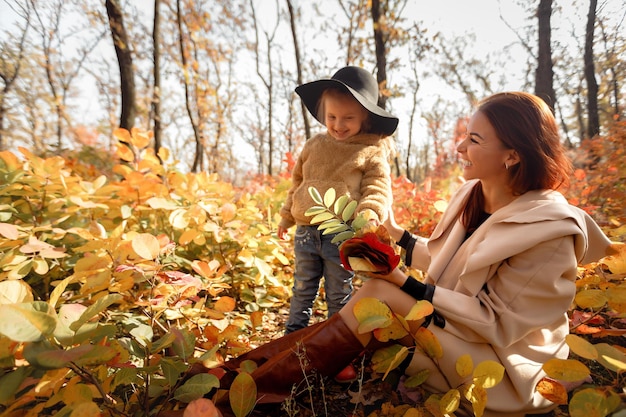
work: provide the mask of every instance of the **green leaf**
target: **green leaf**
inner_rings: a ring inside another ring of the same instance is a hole
[[[174,342],[176,338],[174,334],[170,332],[168,332],[159,339],[152,345],[151,349],[151,353],[156,353],[171,346]]]
[[[598,353],[598,357],[597,361],[604,366],[604,367],[617,373],[622,373],[626,371],[626,354],[618,349],[606,343],[600,343],[595,345]]]
[[[341,215],[344,222],[346,222],[350,220],[354,214],[355,211],[358,204],[359,203],[355,200],[351,200],[346,206]]]
[[[172,345],[172,350],[173,348],[175,354],[182,358],[187,358],[193,355],[194,351],[196,338],[188,329],[184,328],[180,328],[172,327],[170,331],[175,335],[175,340]]]
[[[99,299],[93,304],[86,309],[79,319],[70,325],[70,330],[76,331],[85,323],[108,308],[109,306],[122,300],[124,297],[120,294],[107,294],[107,295]]]
[[[331,243],[335,244],[339,244],[343,242],[348,239],[352,238],[355,234],[355,232],[351,230],[347,230],[347,231],[337,234],[331,241]]]
[[[404,346],[397,344],[392,345],[376,350],[372,356],[372,368],[375,372],[384,374],[383,381],[390,371],[398,367],[408,355],[408,349]]]
[[[430,374],[430,370],[426,369],[424,369],[419,371],[415,374],[409,377],[405,380],[404,385],[408,388],[414,388],[422,384],[429,378]]]
[[[314,216],[316,215],[327,211],[327,208],[320,206],[313,206],[308,209],[304,213],[306,217]]]
[[[237,375],[230,388],[229,394],[230,404],[233,411],[236,417],[242,417],[247,416],[254,407],[257,395],[257,389],[254,379],[246,372],[242,372]]]
[[[354,230],[360,230],[368,221],[364,216],[360,215],[359,215],[352,221],[351,225]]]
[[[325,193],[324,196],[324,205],[327,207],[331,207],[335,201],[336,196],[336,192],[334,188],[330,187]]]
[[[181,374],[185,372],[188,367],[181,358],[174,357],[163,357],[160,361],[159,365],[160,365],[164,376],[169,386],[174,386],[178,380]]]
[[[323,231],[322,235],[326,235],[343,232],[348,230],[351,231],[350,227],[347,225],[343,223],[339,223],[337,226],[329,228]]]
[[[19,388],[30,372],[30,371],[27,367],[21,366],[12,371],[5,374],[0,377],[0,385],[2,388],[0,391],[0,404],[6,404],[12,399]]]
[[[603,417],[608,415],[610,411],[606,398],[601,389],[587,388],[576,392],[571,399],[568,406],[569,415],[572,417]]]
[[[343,211],[347,204],[350,200],[347,195],[341,195],[335,202],[333,209],[334,213],[338,215]]]
[[[323,200],[321,195],[317,189],[313,187],[309,187],[308,190],[309,194],[315,203],[320,204],[320,205],[324,204]]]
[[[343,224],[340,220],[336,218],[332,218],[321,223],[317,228],[319,230],[323,230],[329,228],[333,228]]]
[[[317,215],[313,217],[310,221],[311,224],[315,224],[323,222],[334,218],[333,214],[328,212],[324,212]]]
[[[214,374],[202,373],[193,376],[184,384],[175,391],[174,395],[174,399],[183,402],[188,403],[203,396],[208,393],[214,388],[218,388],[220,384],[218,379]]]
[[[36,342],[53,333],[57,324],[57,318],[47,312],[48,304],[44,302],[37,301],[32,303],[25,303],[4,305],[0,305],[0,332],[14,341],[23,342]]]

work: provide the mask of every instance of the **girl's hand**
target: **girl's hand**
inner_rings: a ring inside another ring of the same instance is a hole
[[[286,240],[287,236],[287,231],[289,230],[281,226],[278,226],[277,234],[279,239],[284,240]]]

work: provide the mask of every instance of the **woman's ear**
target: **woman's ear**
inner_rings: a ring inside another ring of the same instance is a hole
[[[511,167],[519,163],[520,161],[519,155],[516,150],[511,150],[506,160],[506,166]]]

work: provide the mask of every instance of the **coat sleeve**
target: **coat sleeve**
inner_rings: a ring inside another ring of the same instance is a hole
[[[574,237],[569,235],[542,242],[527,250],[509,258],[496,267],[495,273],[483,287],[475,297],[461,292],[437,287],[433,299],[433,304],[439,313],[444,316],[446,321],[445,330],[469,342],[480,343],[488,343],[498,347],[506,347],[520,340],[533,331],[546,327],[561,319],[570,306],[576,291],[575,284],[577,265],[574,247]]]

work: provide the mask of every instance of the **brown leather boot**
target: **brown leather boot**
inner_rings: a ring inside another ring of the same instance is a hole
[[[257,404],[281,403],[290,395],[293,386],[300,383],[314,370],[324,376],[334,376],[339,372],[361,353],[365,348],[342,319],[340,314],[335,314],[329,319],[319,324],[302,329],[270,342],[235,359],[224,364],[224,368],[232,371],[237,369],[243,360],[254,360],[258,367],[251,375],[257,385]],[[223,405],[219,403],[218,408],[223,409]],[[227,388],[223,384],[221,388]]]

